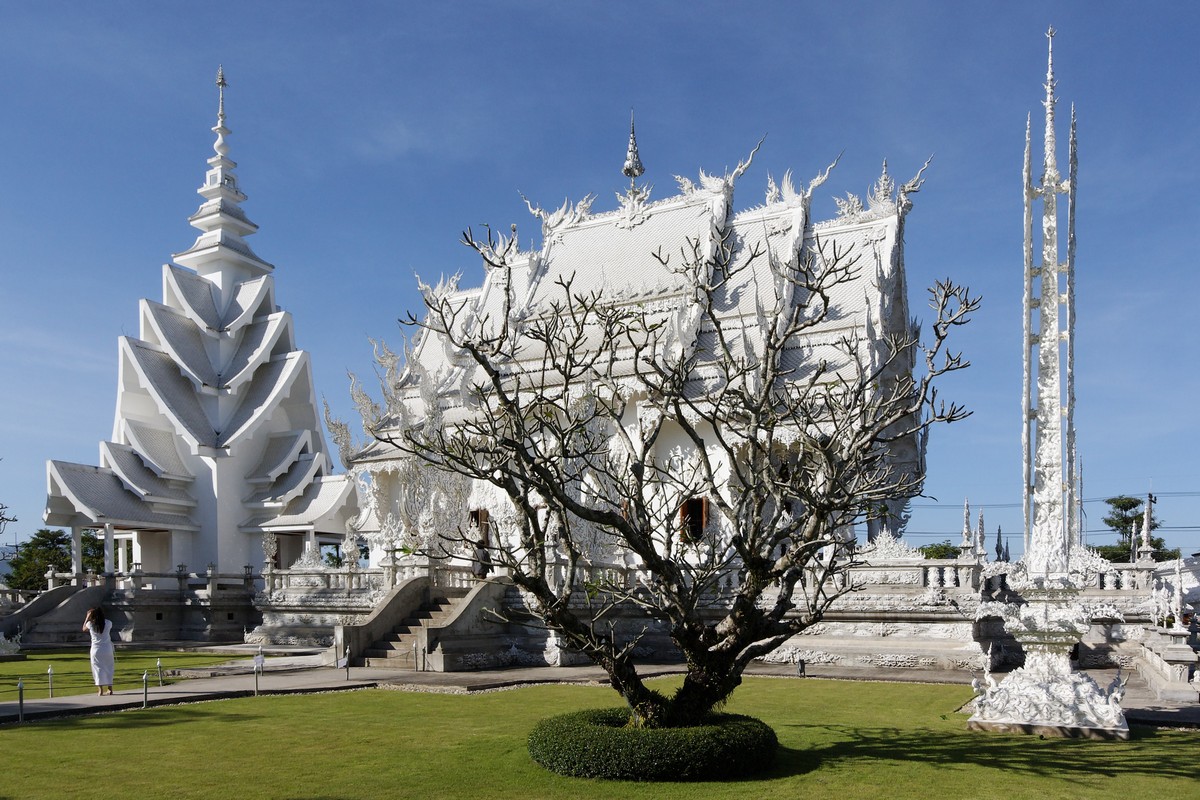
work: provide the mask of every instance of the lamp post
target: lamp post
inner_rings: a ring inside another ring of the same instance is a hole
[[[8,523],[17,521],[17,518],[7,516],[8,507],[4,504],[0,502],[0,537],[2,537]],[[0,561],[8,560],[18,554],[19,550],[19,546],[16,540],[16,535],[14,532],[14,542],[12,554],[7,554],[0,550]]]

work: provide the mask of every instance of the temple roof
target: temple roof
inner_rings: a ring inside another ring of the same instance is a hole
[[[290,502],[283,512],[277,515],[263,515],[248,520],[241,526],[243,530],[304,530],[319,527],[323,521],[332,521],[336,517],[345,517],[338,521],[343,529],[329,532],[345,533],[344,524],[354,519],[358,513],[357,501],[353,496],[356,486],[349,475],[317,477],[307,488],[304,493]]]
[[[844,349],[848,337],[860,332],[855,347],[888,334],[907,334],[909,322],[903,286],[901,223],[908,201],[904,191],[919,188],[919,177],[898,191],[886,168],[864,202],[851,195],[840,201],[837,218],[815,223],[809,215],[811,193],[829,174],[828,169],[801,192],[786,174],[781,184],[769,181],[766,203],[732,214],[733,185],[749,161],[724,178],[701,174],[699,185],[680,178],[680,194],[649,203],[649,190],[633,185],[613,211],[592,214],[590,197],[550,212],[527,204],[543,225],[541,249],[520,253],[504,238],[484,251],[487,274],[482,288],[455,290],[450,301],[465,306],[458,320],[465,330],[477,325],[485,335],[503,322],[506,314],[527,324],[580,306],[567,297],[563,285],[569,282],[571,297],[598,296],[604,305],[629,306],[646,312],[650,325],[660,325],[660,352],[678,353],[680,348],[699,347],[701,358],[688,393],[698,397],[716,374],[706,373],[702,352],[713,347],[714,322],[699,312],[697,280],[716,284],[714,315],[732,342],[733,354],[754,348],[787,307],[806,305],[793,282],[780,277],[810,261],[820,264],[836,260],[846,271],[846,279],[828,289],[829,310],[824,319],[802,333],[784,350],[785,365],[797,381],[824,367],[829,377],[853,369]],[[413,356],[421,374],[439,376],[441,398],[482,377],[436,335],[423,335]],[[540,372],[535,380],[555,383],[557,375],[542,375],[545,344],[526,336],[511,372]],[[634,373],[633,348],[609,353],[603,369],[620,379]],[[710,276],[719,230],[726,230],[724,245],[732,247],[729,275]],[[596,350],[605,336],[598,325],[585,331],[577,346]],[[410,398],[418,396],[413,372],[402,383]],[[354,460],[387,458],[370,446]],[[450,421],[455,403],[445,399],[442,408]],[[659,356],[646,350],[642,358]]]
[[[49,500],[43,518],[48,525],[99,525],[112,524],[117,527],[144,528],[175,530],[193,530],[197,528],[187,515],[168,513],[154,510],[151,505],[128,490],[113,471],[96,467],[52,460],[48,462]]]
[[[101,442],[102,464],[118,476],[127,489],[143,499],[161,504],[193,507],[197,504],[187,491],[176,487],[153,472],[138,455],[132,447],[111,442]]]
[[[144,319],[157,334],[158,344],[169,354],[180,369],[198,385],[216,388],[219,383],[219,378],[211,362],[211,358],[205,346],[202,330],[187,316],[164,305],[148,300],[141,300],[145,315]]]
[[[269,486],[254,492],[242,501],[248,506],[264,506],[281,505],[291,500],[303,492],[319,474],[323,465],[323,459],[317,458],[310,454],[301,456],[292,462],[285,473]]]
[[[218,436],[200,403],[193,384],[185,377],[167,352],[130,337],[121,337],[119,344],[121,351],[129,356],[130,360],[144,380],[143,385],[154,398],[161,411],[171,419],[181,433],[186,433],[196,445],[210,447],[219,447]]]
[[[253,484],[270,483],[286,472],[288,468],[300,455],[304,451],[311,447],[312,433],[307,430],[292,430],[270,436],[259,462],[246,476],[248,481]]]
[[[193,476],[180,458],[176,445],[176,437],[171,431],[151,427],[135,421],[127,419],[121,421],[124,438],[139,454],[148,467],[161,477],[177,480],[191,480]]]
[[[173,306],[172,300],[176,301],[180,310],[194,320],[198,325],[214,330],[218,330],[223,327],[220,313],[218,312],[213,292],[213,284],[193,272],[171,264],[163,266],[164,297]]]
[[[241,328],[241,339],[237,349],[227,364],[222,366],[220,375],[222,388],[235,388],[252,377],[256,369],[268,359],[279,341],[288,332],[290,318],[284,312],[279,312]],[[289,337],[285,344],[290,345]]]

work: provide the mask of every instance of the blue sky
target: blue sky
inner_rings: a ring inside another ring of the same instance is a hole
[[[907,263],[913,312],[925,318],[922,287],[949,275],[983,295],[984,307],[958,344],[975,366],[943,386],[976,414],[932,437],[926,499],[918,500],[909,538],[915,545],[958,536],[963,498],[985,509],[987,528],[1020,539],[1021,162],[1026,114],[1032,113],[1038,140],[1047,26],[1053,23],[1061,118],[1074,101],[1079,117],[1077,416],[1091,541],[1102,542],[1103,497],[1155,490],[1169,543],[1200,551],[1200,485],[1196,470],[1197,311],[1200,283],[1193,246],[1200,193],[1200,61],[1194,52],[1200,13],[1193,4],[1006,2],[907,3],[547,2],[479,3],[290,2],[110,3],[0,3],[0,152],[4,153],[0,222],[0,498],[21,518],[3,537],[8,544],[40,527],[46,458],[96,463],[98,442],[112,434],[119,335],[137,335],[137,299],[161,297],[160,266],[195,238],[188,224],[213,138],[216,66],[226,66],[229,137],[250,217],[262,227],[250,243],[276,268],[277,302],[294,314],[299,345],[312,353],[316,386],[341,416],[352,417],[345,371],[371,372],[369,337],[399,340],[396,318],[417,307],[414,277],[461,271],[468,286],[483,277],[458,235],[466,226],[518,224],[527,242],[538,233],[517,192],[546,208],[595,192],[597,211],[615,206],[631,106],[636,109],[640,150],[656,199],[675,193],[674,176],[734,167],[765,133],[766,143],[737,187],[739,208],[762,202],[768,174],[808,180],[844,150],[842,160],[813,203],[819,218],[835,214],[834,196],[866,192],[885,158],[897,179],[906,179],[935,154],[907,226]]]

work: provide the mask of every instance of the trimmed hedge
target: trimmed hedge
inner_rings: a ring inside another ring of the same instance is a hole
[[[747,716],[728,714],[712,714],[707,724],[692,727],[647,729],[629,727],[629,709],[593,709],[549,718],[538,723],[529,735],[528,748],[533,760],[546,769],[566,776],[647,781],[713,780],[746,776],[768,768],[773,762],[778,744],[775,732],[760,720]]]

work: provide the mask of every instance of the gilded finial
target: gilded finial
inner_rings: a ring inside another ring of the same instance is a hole
[[[636,178],[640,177],[645,171],[639,156],[634,125],[634,114],[631,108],[630,135],[626,159],[622,170],[623,174],[631,179],[631,191],[635,184]]]

